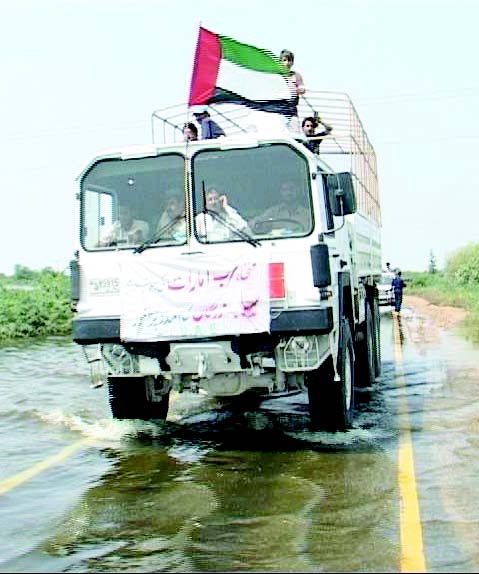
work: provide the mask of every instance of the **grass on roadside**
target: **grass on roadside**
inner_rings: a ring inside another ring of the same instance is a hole
[[[467,282],[459,281],[448,272],[438,272],[433,274],[422,272],[410,272],[404,271],[402,276],[406,279],[407,286],[405,290],[405,294],[416,295],[424,298],[431,303],[438,305],[444,305],[463,308],[467,311],[467,315],[460,329],[466,337],[475,343],[479,343],[479,285],[474,282]]]
[[[33,271],[18,265],[15,273],[12,277],[0,276],[0,342],[5,343],[11,340],[56,335],[70,335],[72,326],[72,313],[70,307],[69,277],[65,274],[48,268],[41,271]]]

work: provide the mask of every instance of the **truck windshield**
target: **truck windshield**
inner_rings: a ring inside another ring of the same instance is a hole
[[[168,154],[162,156],[127,160],[111,159],[98,162],[86,173],[81,182],[81,241],[84,248],[88,250],[119,248],[131,248],[152,240],[160,244],[177,244],[186,242],[184,175],[185,171],[183,156],[178,154]]]
[[[245,241],[240,230],[257,239],[306,236],[312,231],[313,223],[309,169],[307,160],[291,147],[283,144],[273,144],[246,149],[204,150],[194,156],[192,165],[195,218],[195,233],[198,240],[204,242]]]

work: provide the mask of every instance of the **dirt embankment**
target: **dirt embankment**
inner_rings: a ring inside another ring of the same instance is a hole
[[[412,309],[419,315],[421,315],[431,320],[439,327],[446,329],[453,329],[459,325],[464,319],[467,313],[465,309],[457,307],[435,305],[420,297],[412,295],[404,295],[403,306],[406,306]]]

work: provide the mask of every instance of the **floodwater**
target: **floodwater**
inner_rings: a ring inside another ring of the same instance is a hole
[[[479,405],[477,400],[479,377],[479,349],[453,334],[436,331],[431,324],[404,308],[399,325],[388,308],[382,310],[383,373],[373,388],[358,392],[354,428],[344,433],[311,433],[307,429],[307,406],[303,394],[268,402],[238,412],[201,395],[185,394],[173,398],[166,424],[111,420],[105,388],[91,389],[81,349],[64,338],[0,348],[0,532],[0,572],[164,572],[251,571],[396,572],[408,569],[404,556],[411,552],[403,532],[408,533],[428,572],[477,572],[479,568],[479,502],[478,487]],[[405,436],[411,439],[419,516],[419,529],[408,523],[401,491],[402,473],[398,457]]]

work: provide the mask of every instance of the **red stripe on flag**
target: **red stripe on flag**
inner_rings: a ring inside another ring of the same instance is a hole
[[[189,105],[208,104],[209,100],[213,95],[215,90],[221,56],[221,44],[218,35],[200,27],[195,55],[194,66],[190,88]]]

